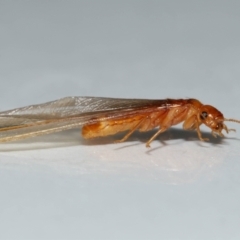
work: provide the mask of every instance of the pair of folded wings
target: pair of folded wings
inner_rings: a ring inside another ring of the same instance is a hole
[[[74,128],[91,123],[113,119],[117,119],[134,116],[134,115],[153,111],[158,109],[158,111],[166,105],[166,100],[127,99],[104,98],[96,97],[67,97],[58,100],[42,104],[29,106],[25,107],[2,112],[0,112],[0,142],[6,142],[56,132]]]

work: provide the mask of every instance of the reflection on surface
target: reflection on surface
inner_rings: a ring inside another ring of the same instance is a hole
[[[114,151],[106,151],[106,148],[103,149],[99,148],[95,149],[91,152],[89,154],[97,156],[106,164],[104,171],[108,171],[116,174],[120,171],[126,178],[147,179],[154,179],[163,183],[170,184],[179,184],[192,182],[202,177],[213,179],[216,172],[217,166],[221,165],[226,155],[226,140],[219,138],[213,138],[209,132],[202,135],[210,139],[210,142],[200,142],[197,137],[196,132],[185,131],[178,129],[171,129],[167,132],[162,134],[157,140],[153,142],[150,149],[146,148],[144,144],[152,135],[154,131],[146,133],[136,133],[131,137],[129,141],[123,144],[113,146]],[[97,141],[91,145],[97,145]],[[142,143],[138,143],[140,139]]]
[[[170,129],[153,142],[150,149],[145,147],[147,140],[153,135],[155,131],[151,131],[146,133],[134,133],[126,142],[118,144],[113,143],[115,140],[120,139],[122,135],[113,136],[86,141],[79,136],[79,130],[73,130],[61,133],[29,139],[18,143],[10,143],[0,145],[1,157],[1,167],[25,166],[30,166],[34,170],[36,165],[59,172],[62,174],[73,174],[79,176],[104,177],[115,176],[123,180],[130,179],[136,181],[157,181],[166,184],[177,184],[190,183],[202,178],[211,180],[217,176],[218,169],[229,154],[233,154],[233,149],[230,149],[229,142],[233,143],[238,139],[220,138],[213,138],[210,133],[203,133],[203,137],[207,137],[211,140],[208,142],[199,142],[196,132],[186,131],[179,129]]]

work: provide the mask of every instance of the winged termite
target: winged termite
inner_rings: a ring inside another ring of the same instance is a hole
[[[134,99],[123,99],[92,97],[67,97],[58,100],[37,105],[33,105],[2,112],[0,112],[0,142],[6,142],[19,140],[27,138],[61,131],[74,128],[82,127],[82,134],[85,139],[112,135],[124,131],[129,131],[123,138],[116,142],[123,142],[136,130],[143,132],[159,127],[158,131],[147,141],[146,146],[149,147],[151,142],[161,133],[165,131],[172,126],[183,122],[183,128],[187,130],[196,130],[199,138],[202,142],[209,139],[202,138],[199,125],[204,124],[211,129],[214,137],[218,135],[223,137],[222,130],[228,132],[234,130],[227,128],[223,121],[230,121],[240,123],[239,120],[224,118],[222,113],[212,106],[208,105],[204,105],[199,101],[195,99],[174,99],[156,100]]]

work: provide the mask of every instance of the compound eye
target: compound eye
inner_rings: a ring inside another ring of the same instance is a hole
[[[201,119],[204,120],[208,117],[208,113],[204,111],[203,111],[200,116]]]

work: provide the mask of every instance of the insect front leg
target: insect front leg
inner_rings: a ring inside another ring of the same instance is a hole
[[[197,125],[196,131],[197,129],[198,136],[201,141],[209,141],[209,139],[207,138],[202,138],[202,135],[200,129],[200,125]]]
[[[201,122],[199,122],[197,117],[195,114],[193,115],[187,119],[185,121],[183,125],[183,129],[188,130],[194,130],[196,129],[198,136],[201,141],[209,141],[209,139],[207,138],[202,138],[202,135],[200,129]]]

